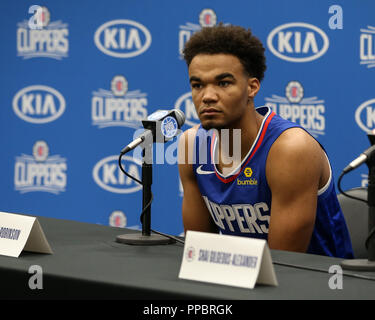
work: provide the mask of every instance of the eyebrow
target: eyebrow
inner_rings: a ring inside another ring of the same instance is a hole
[[[236,78],[230,73],[223,73],[218,75],[214,78],[217,80],[221,80],[225,78],[230,78],[234,80]]]
[[[202,80],[198,77],[194,76],[193,76],[191,78],[190,76],[190,80],[189,78],[190,82],[196,81],[199,82]]]
[[[230,78],[234,80],[236,78],[230,73],[224,73],[217,75],[215,78],[216,82],[217,81],[227,78]],[[196,82],[201,82],[201,79],[199,77],[195,76],[191,76],[189,80],[191,81],[189,82],[198,81]]]

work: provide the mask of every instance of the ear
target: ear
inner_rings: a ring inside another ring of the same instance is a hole
[[[248,79],[248,98],[250,99],[254,99],[254,98],[258,92],[260,88],[260,81],[256,78],[253,77]]]

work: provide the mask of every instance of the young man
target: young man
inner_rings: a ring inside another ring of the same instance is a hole
[[[184,58],[187,63],[193,99],[201,124],[184,132],[179,143],[179,170],[184,192],[182,213],[185,231],[194,230],[266,239],[270,248],[346,258],[353,258],[349,234],[337,199],[330,165],[325,152],[317,141],[301,127],[278,116],[267,107],[254,109],[254,99],[258,91],[266,68],[263,44],[249,31],[237,26],[220,26],[204,28],[192,36],[185,46]],[[236,132],[240,132],[238,146],[235,142]],[[229,140],[222,136],[226,129],[229,134]]]

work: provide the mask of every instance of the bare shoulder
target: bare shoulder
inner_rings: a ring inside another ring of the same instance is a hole
[[[274,143],[270,151],[276,156],[282,156],[295,157],[301,157],[314,156],[314,157],[324,155],[324,151],[318,142],[309,134],[304,130],[300,128],[290,128],[282,133]]]
[[[178,163],[181,176],[184,176],[192,171],[192,165],[194,157],[194,142],[195,138],[199,125],[197,125],[183,132],[179,138],[178,147]]]
[[[304,179],[306,183],[318,183],[319,186],[324,179],[329,168],[326,156],[324,151],[318,142],[304,130],[300,128],[291,128],[282,133],[272,146],[269,152],[266,168],[267,172],[267,179],[272,183],[277,184],[281,181],[293,183],[297,187]]]
[[[185,141],[186,140],[190,142],[190,141],[194,140],[195,137],[198,129],[200,125],[196,125],[186,130],[181,134],[180,141],[179,143],[181,144],[183,142],[181,141],[182,139],[184,143]]]

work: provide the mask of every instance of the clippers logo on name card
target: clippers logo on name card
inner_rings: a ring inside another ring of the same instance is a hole
[[[193,247],[188,247],[185,252],[186,256],[186,260],[189,262],[193,261],[195,257],[195,248]]]
[[[146,107],[148,103],[147,94],[142,92],[138,89],[132,91],[128,91],[128,81],[123,75],[116,75],[111,81],[110,86],[111,90],[101,89],[94,91],[91,101],[91,110],[92,124],[101,128],[122,126],[120,127],[138,128],[142,126],[141,121],[147,117],[148,112]]]
[[[33,147],[33,156],[24,154],[16,157],[14,173],[14,178],[15,190],[16,190],[22,193],[39,191],[42,192],[47,192],[57,194],[64,192],[67,184],[67,160],[59,155],[50,156],[49,147],[45,141],[40,140],[35,143]]]

